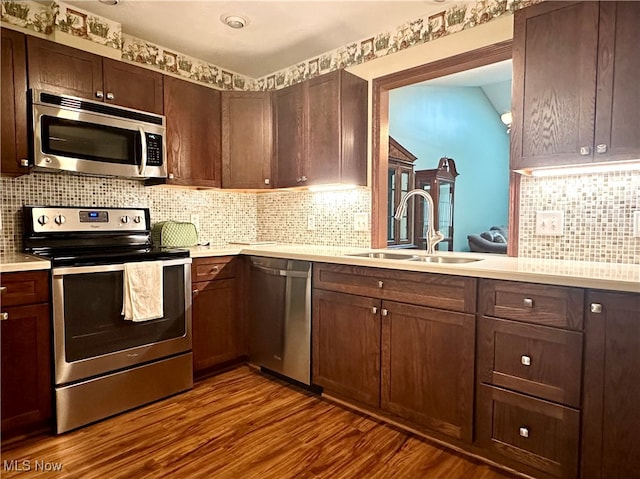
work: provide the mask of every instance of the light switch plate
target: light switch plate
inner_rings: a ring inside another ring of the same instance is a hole
[[[316,229],[315,216],[311,214],[307,216],[307,230],[311,231]]]
[[[633,236],[637,238],[640,238],[640,210],[633,212]]]
[[[354,214],[354,231],[368,231],[369,229],[368,218],[368,214],[366,213],[358,213]]]
[[[559,210],[555,211],[536,211],[536,222],[535,233],[536,235],[557,236],[562,236],[564,233],[564,212]]]

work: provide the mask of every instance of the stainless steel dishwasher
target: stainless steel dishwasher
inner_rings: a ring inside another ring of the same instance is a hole
[[[251,261],[249,311],[249,360],[254,364],[310,386],[310,370],[311,298],[311,263],[307,261],[292,260],[252,256]]]

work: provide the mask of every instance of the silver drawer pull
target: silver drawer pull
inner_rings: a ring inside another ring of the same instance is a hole
[[[372,306],[372,312],[373,314],[377,314],[378,310],[378,308],[374,306],[373,308]]]
[[[106,97],[109,100],[113,100],[115,99],[115,95],[111,92],[107,92]]]
[[[526,355],[522,355],[521,358],[521,364],[526,366],[530,366],[531,364],[531,359],[530,357]]]
[[[532,298],[524,298],[523,302],[524,306],[525,307],[529,308],[533,308],[534,304],[534,302]]]
[[[591,147],[587,146],[583,146],[579,148],[579,152],[581,156],[589,156],[591,153]]]
[[[388,310],[383,308],[382,310],[381,308],[381,316],[387,316],[388,314]]]
[[[0,314],[0,319],[1,321],[5,321],[9,319],[9,314],[5,312],[4,312]]]
[[[602,305],[598,303],[591,303],[590,308],[591,313],[595,313],[598,314],[602,313]]]
[[[520,427],[519,430],[519,434],[521,437],[528,438],[529,436],[529,429],[526,427]]]
[[[7,291],[7,287],[6,286],[2,286],[1,288],[0,286],[0,293],[5,293]]]
[[[598,144],[596,147],[596,152],[600,154],[605,153],[607,152],[608,148],[606,144]]]
[[[96,98],[102,99],[103,97],[104,99],[104,92],[102,91],[96,91],[95,94]]]
[[[378,286],[379,288],[383,288],[384,283],[382,282],[384,281],[378,281]]]

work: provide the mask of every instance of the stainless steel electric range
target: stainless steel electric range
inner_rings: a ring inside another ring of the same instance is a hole
[[[52,264],[52,306],[56,425],[56,432],[61,433],[185,390],[192,388],[191,317],[191,261],[188,250],[152,248],[150,237],[150,216],[148,208],[45,207],[25,206],[23,210],[24,232],[24,251],[49,259]],[[162,290],[162,318],[144,321],[128,321],[123,318],[124,272],[126,263],[161,261],[161,279],[150,286]]]

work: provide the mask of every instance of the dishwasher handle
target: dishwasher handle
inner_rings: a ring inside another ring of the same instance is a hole
[[[252,263],[252,267],[266,274],[274,276],[292,277],[299,278],[307,278],[309,274],[308,272],[291,270],[287,270],[271,268],[256,265]]]

